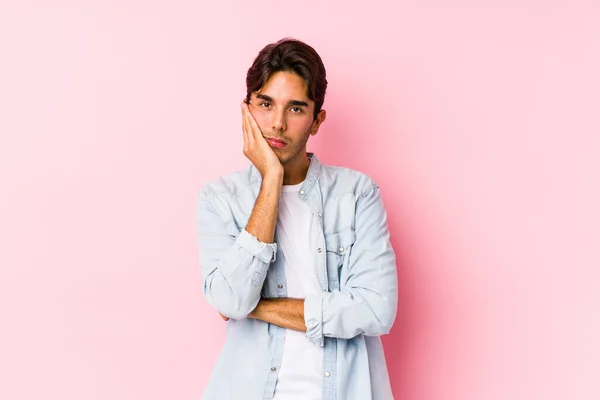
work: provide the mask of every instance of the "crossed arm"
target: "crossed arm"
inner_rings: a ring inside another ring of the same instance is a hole
[[[239,238],[228,236],[222,227],[222,219],[207,206],[201,207],[200,220],[204,232],[200,239],[205,248],[209,246],[203,266],[204,290],[207,299],[224,317],[237,319],[252,318],[290,329],[306,332],[307,337],[316,343],[323,343],[324,337],[348,339],[360,335],[381,335],[389,332],[396,316],[397,298],[397,280],[394,253],[390,244],[385,212],[377,186],[358,195],[355,220],[356,238],[340,272],[340,289],[309,296],[305,299],[275,298],[261,299],[261,291],[266,273],[276,251],[263,244],[257,246],[255,242],[246,240],[248,236],[244,230]],[[268,257],[263,253],[268,251]]]
[[[269,299],[262,299],[254,310],[249,314],[249,318],[257,319],[269,323],[285,328],[305,332],[306,328],[304,317],[304,299],[284,298],[271,298]]]
[[[303,332],[307,331],[304,319],[304,299],[286,298],[265,298],[260,300],[256,308],[247,316],[250,318],[264,321],[284,328],[291,329]],[[219,313],[225,321],[230,319],[224,315]]]
[[[304,299],[286,298],[265,298],[260,300],[256,308],[247,317],[259,320],[285,328],[305,332],[306,328],[304,320]],[[219,313],[225,321],[230,319],[224,315]]]

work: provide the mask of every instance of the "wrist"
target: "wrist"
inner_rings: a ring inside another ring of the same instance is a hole
[[[261,299],[258,303],[254,310],[252,311],[248,314],[248,318],[255,319],[259,319],[259,314],[261,306],[262,302],[263,304],[263,299]]]
[[[283,175],[284,177],[283,170],[282,171],[278,171],[266,173],[264,177],[263,176],[263,181],[265,184],[272,185],[276,185],[281,186],[283,183]]]

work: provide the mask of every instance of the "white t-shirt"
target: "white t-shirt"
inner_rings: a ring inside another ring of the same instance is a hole
[[[299,198],[299,193],[302,183],[295,185],[284,185],[280,196],[277,226],[278,245],[281,249],[287,285],[287,297],[304,299],[308,294],[319,294],[321,289],[316,270],[318,241],[320,232],[320,228],[316,218],[307,204]],[[305,332],[301,332],[288,329],[286,333],[282,362],[275,389],[274,400],[320,400],[322,396],[323,362],[323,348],[308,339]]]

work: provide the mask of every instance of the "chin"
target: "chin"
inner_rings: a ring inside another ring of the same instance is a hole
[[[292,153],[289,152],[285,154],[277,154],[277,155],[279,159],[282,164],[285,164],[294,160],[303,152],[301,150],[300,152]]]
[[[283,152],[281,149],[273,149],[276,151],[274,151],[279,160],[283,163],[283,162],[287,161],[291,158],[288,151]],[[288,150],[287,148],[286,150]]]
[[[285,157],[279,156],[278,158],[282,165],[283,165],[290,161],[290,158],[289,157]]]

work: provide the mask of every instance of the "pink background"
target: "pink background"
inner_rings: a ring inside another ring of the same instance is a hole
[[[322,56],[328,70],[327,120],[309,146],[323,161],[364,170],[380,183],[389,214],[390,228],[397,253],[400,291],[398,320],[384,342],[396,400],[600,399],[600,188],[600,7],[597,1],[440,0],[393,2],[303,1],[299,2],[197,1],[1,1],[0,6],[0,399],[97,400],[199,399],[224,338],[224,323],[203,299],[194,221],[196,192],[205,181],[248,164],[242,153],[239,104],[245,93],[245,72],[262,45],[291,35],[312,44]]]

